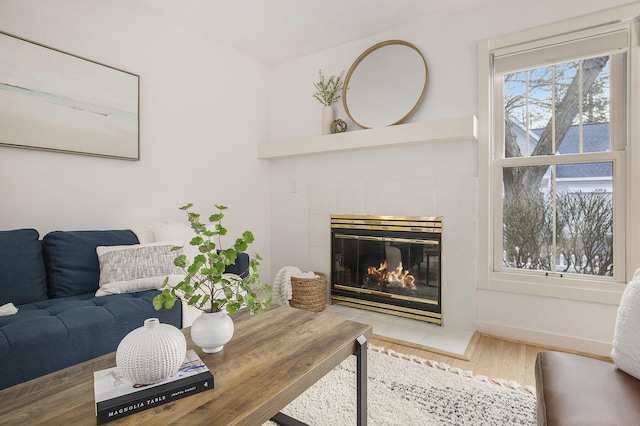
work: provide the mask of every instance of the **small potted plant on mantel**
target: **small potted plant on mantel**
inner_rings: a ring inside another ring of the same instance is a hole
[[[196,318],[191,327],[191,336],[194,343],[202,348],[204,352],[219,352],[231,338],[234,330],[233,322],[229,315],[246,305],[252,314],[260,314],[271,305],[271,286],[262,283],[257,270],[261,258],[257,253],[249,257],[249,265],[246,277],[225,273],[226,267],[235,263],[238,253],[245,252],[254,239],[253,233],[246,231],[237,238],[233,247],[226,249],[221,248],[221,237],[227,234],[227,229],[222,226],[223,212],[228,207],[220,205],[215,205],[218,212],[209,216],[208,222],[213,225],[213,230],[200,221],[200,215],[190,210],[194,205],[190,203],[180,208],[187,213],[189,223],[194,235],[188,244],[198,250],[193,259],[188,259],[184,246],[176,246],[172,249],[179,253],[173,263],[186,273],[186,277],[176,285],[170,285],[168,277],[164,280],[162,293],[154,298],[153,303],[156,310],[164,307],[170,309],[178,299],[184,299],[188,305],[201,310],[202,314]]]
[[[312,96],[323,105],[322,116],[322,135],[331,133],[331,125],[334,119],[334,111],[332,105],[340,99],[343,86],[343,81],[344,71],[338,76],[331,75],[328,80],[326,80],[322,70],[319,70],[320,80],[313,84],[317,91]]]

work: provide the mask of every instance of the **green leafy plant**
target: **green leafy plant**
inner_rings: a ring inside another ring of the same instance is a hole
[[[190,210],[194,205],[190,203],[180,208],[187,213],[189,224],[195,235],[188,244],[197,248],[198,254],[189,260],[183,250],[184,246],[176,246],[171,249],[179,253],[174,261],[175,265],[182,269],[186,274],[185,278],[176,285],[170,286],[168,276],[164,281],[161,293],[154,298],[153,303],[156,311],[164,307],[170,309],[178,298],[184,298],[188,304],[206,312],[215,312],[224,309],[229,313],[234,313],[246,305],[252,314],[262,314],[271,304],[271,286],[262,283],[257,270],[261,257],[256,253],[249,258],[249,267],[245,278],[232,277],[225,273],[226,267],[235,263],[238,253],[245,252],[254,239],[253,233],[246,231],[237,238],[233,247],[226,249],[221,248],[221,237],[228,233],[221,223],[227,206],[215,205],[218,212],[209,216],[208,222],[213,225],[212,229],[200,221],[200,215]]]
[[[317,90],[312,96],[325,106],[329,106],[338,101],[341,97],[341,93],[343,86],[343,81],[344,71],[338,76],[330,76],[327,81],[321,69],[319,72],[320,80],[313,85]]]

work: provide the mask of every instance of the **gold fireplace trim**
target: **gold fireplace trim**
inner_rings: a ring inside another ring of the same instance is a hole
[[[438,246],[440,243],[436,241],[428,240],[411,239],[403,238],[383,237],[365,236],[345,234],[340,234],[336,233],[334,237],[341,239],[348,239],[370,241],[392,242],[417,244]]]
[[[331,228],[342,229],[356,229],[373,230],[394,231],[442,233],[442,224],[443,220],[442,216],[430,216],[426,217],[420,216],[382,216],[360,215],[331,215]]]
[[[397,299],[410,301],[429,304],[438,306],[438,302],[435,300],[423,298],[419,298],[391,293],[372,290],[355,287],[334,284],[334,288],[338,289],[367,294],[371,295],[380,296],[391,299]]]
[[[367,300],[357,299],[343,296],[331,295],[331,303],[373,311],[375,312],[389,314],[432,323],[442,325],[442,314],[403,307],[385,304]]]

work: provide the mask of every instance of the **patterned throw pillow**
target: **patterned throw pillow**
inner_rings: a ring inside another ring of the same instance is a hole
[[[141,291],[151,289],[159,289],[162,285],[165,278],[169,277],[170,284],[175,285],[184,278],[184,272],[173,263],[178,254],[170,249],[174,246],[166,243],[154,243],[123,246],[101,246],[96,249],[100,265],[100,287],[95,296],[103,296],[107,295]]]

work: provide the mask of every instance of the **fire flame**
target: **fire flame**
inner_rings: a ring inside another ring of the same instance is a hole
[[[408,270],[404,270],[401,261],[395,270],[387,271],[387,264],[386,260],[381,263],[379,267],[369,266],[367,269],[367,274],[372,276],[379,281],[386,281],[390,284],[396,286],[401,286],[404,288],[416,289],[415,281],[415,277],[409,274]]]

